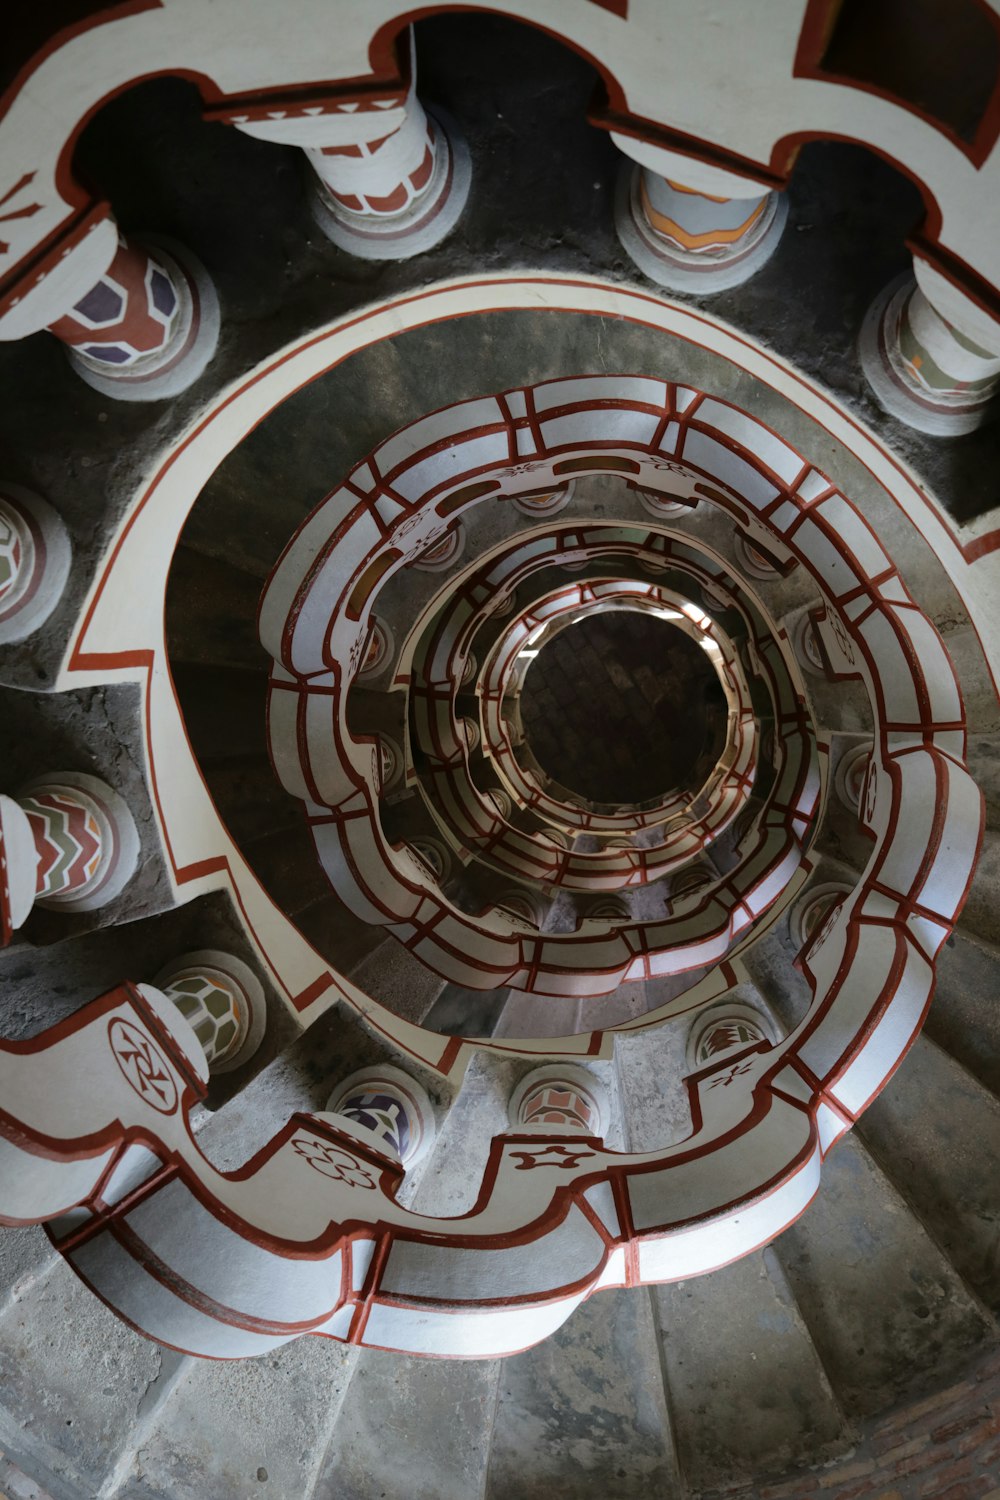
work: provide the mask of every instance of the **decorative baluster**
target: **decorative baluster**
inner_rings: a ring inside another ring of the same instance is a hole
[[[918,261],[915,266],[917,279],[905,273],[886,288],[870,307],[861,333],[860,352],[864,373],[881,406],[908,426],[933,435],[956,435],[972,431],[986,419],[988,408],[1000,382],[1000,327],[928,266]]]
[[[757,272],[775,251],[787,218],[787,202],[782,192],[766,190],[762,185],[695,161],[685,163],[654,147],[616,135],[616,144],[634,160],[623,163],[616,203],[616,227],[621,244],[639,269],[657,283],[681,291],[712,293],[739,285]]]
[[[130,811],[121,797],[103,781],[84,773],[59,772],[42,778],[23,789],[16,799],[0,795],[0,926],[4,945],[27,918],[34,905],[73,911],[90,911],[105,906],[119,894],[136,869],[140,841]]]
[[[362,1069],[352,1074],[333,1091],[326,1106],[332,1124],[381,1150],[409,1168],[425,1155],[434,1138],[435,1127],[433,1111],[428,1095],[421,1085],[401,1070],[387,1064]]]
[[[208,276],[190,254],[174,244],[144,243],[119,236],[116,253],[105,271],[46,326],[66,345],[71,362],[83,380],[103,394],[125,400],[153,400],[173,396],[190,385],[203,371],[216,350],[219,327],[218,301]]]
[[[212,948],[188,953],[170,963],[157,977],[154,984],[191,1026],[202,1048],[211,1074],[229,1072],[247,1062],[259,1048],[266,1027],[266,1004],[262,984],[248,965],[233,955]]]
[[[438,107],[424,107],[415,91],[415,65],[411,37],[402,50],[399,87],[374,96],[370,91],[351,101],[346,96],[298,115],[283,107],[250,116],[225,114],[227,121],[254,137],[303,148],[314,175],[311,207],[318,226],[336,245],[361,258],[373,260],[404,259],[437,245],[457,223],[467,198],[471,176],[470,152],[452,120]]]
[[[0,487],[0,642],[22,641],[40,626],[56,606],[64,588],[71,559],[70,541],[65,526],[56,511],[40,497],[20,486],[5,482]]]

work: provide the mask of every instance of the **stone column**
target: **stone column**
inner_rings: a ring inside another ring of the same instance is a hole
[[[860,337],[860,357],[865,376],[881,406],[908,426],[935,436],[958,435],[974,430],[986,419],[988,407],[1000,381],[1000,327],[939,275],[918,261],[916,279],[907,273],[895,279],[876,299],[867,313]]]
[[[71,558],[70,540],[61,518],[49,504],[31,491],[10,483],[0,483],[0,642],[21,641],[38,629],[56,606],[65,585]]]
[[[432,1144],[435,1133],[434,1114],[428,1095],[421,1085],[401,1070],[387,1064],[362,1069],[352,1074],[332,1091],[325,1110],[337,1117],[331,1123],[372,1144],[410,1168],[424,1156]]]
[[[44,777],[24,788],[16,799],[0,795],[0,936],[5,946],[35,906],[85,912],[103,907],[119,894],[136,869],[139,853],[139,839],[131,814],[120,796],[101,780],[83,773],[61,772]]]
[[[520,1080],[511,1097],[508,1112],[510,1123],[515,1130],[535,1130],[548,1134],[570,1133],[604,1138],[610,1124],[610,1110],[607,1092],[601,1080],[591,1071],[575,1064],[548,1064],[533,1070]]]
[[[808,887],[793,905],[789,917],[789,929],[796,951],[795,966],[800,967],[802,961],[816,954],[825,941],[844,902],[851,894],[851,888],[843,882],[829,881]]]
[[[216,350],[219,328],[218,300],[206,273],[188,252],[169,242],[127,240],[119,235],[116,251],[108,267],[95,282],[81,289],[64,311],[47,323],[49,330],[66,345],[71,362],[83,380],[103,394],[122,400],[154,400],[173,396],[198,379]]]
[[[305,152],[313,173],[311,204],[314,218],[325,235],[341,248],[361,258],[373,260],[404,259],[436,245],[457,223],[467,198],[471,176],[469,150],[453,121],[438,107],[424,107],[415,91],[415,65],[411,39],[402,59],[400,91],[395,97],[390,89],[384,97],[360,96],[356,102],[344,99],[302,117],[284,110],[274,112],[274,118],[227,116],[231,124],[255,137],[300,147]]]
[[[741,1003],[730,1002],[719,1005],[697,1019],[689,1032],[686,1056],[689,1070],[695,1072],[713,1066],[716,1061],[744,1048],[763,1042],[773,1042],[770,1026],[764,1016],[751,1007]]]
[[[651,147],[616,136],[616,143],[636,159],[623,162],[616,201],[616,228],[623,247],[641,271],[659,284],[680,291],[710,293],[739,285],[762,267],[775,250],[788,216],[785,195],[700,163],[689,163],[694,175],[684,179],[674,175],[676,159]]]
[[[218,950],[208,949],[188,953],[171,962],[155,979],[154,984],[191,1026],[203,1051],[211,1074],[232,1071],[250,1059],[259,1048],[266,1026],[266,1004],[262,984],[249,966],[235,956]]]

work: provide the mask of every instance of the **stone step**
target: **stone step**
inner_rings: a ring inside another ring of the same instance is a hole
[[[957,1060],[990,1091],[1000,1098],[1000,1006],[996,1003],[1000,989],[1000,948],[973,939],[959,929],[945,944],[938,955],[936,991],[925,1024],[925,1034]]]
[[[423,1025],[444,1035],[457,1035],[471,1037],[489,1037],[495,1034],[510,993],[506,988],[482,991],[468,989],[456,984],[446,983],[424,1018]]]
[[[174,553],[169,581],[166,614],[169,622],[168,653],[172,661],[267,672],[271,661],[257,637],[256,614],[262,585],[252,576],[223,559],[210,557],[182,545]]]
[[[295,824],[274,829],[245,847],[243,853],[257,875],[282,910],[294,914],[331,893],[329,883],[318,861],[312,836],[303,819]]]
[[[624,1500],[682,1500],[685,1491],[678,1467],[663,1387],[660,1348],[648,1290],[598,1292],[575,1311],[561,1329],[543,1343],[500,1363],[497,1409],[484,1500],[579,1500],[584,1494]]]
[[[304,1494],[326,1500],[474,1500],[483,1491],[501,1362],[494,1360],[430,1360],[374,1349],[360,1350],[329,1446],[323,1457],[315,1486],[311,1491],[287,1490],[289,1496]]]
[[[149,1430],[140,1435],[134,1430],[106,1500],[208,1500],[243,1500],[243,1496],[277,1497],[282,1500],[307,1500],[316,1493],[316,1479],[357,1360],[359,1351],[322,1336],[307,1336],[256,1359],[220,1362],[189,1359]]]
[[[862,1141],[965,1281],[995,1314],[1000,1308],[1000,1215],[995,1187],[1000,1179],[1000,1102],[933,1041],[920,1036],[881,1095],[863,1115],[856,1129]]]
[[[48,1273],[18,1285],[0,1314],[0,1447],[59,1500],[102,1496],[114,1476],[123,1450],[147,1403],[154,1401],[158,1380],[172,1369],[175,1357],[134,1332],[105,1306],[59,1257]]]
[[[777,1259],[765,1249],[703,1277],[653,1288],[653,1308],[662,1343],[670,1410],[680,1465],[688,1485],[696,1491],[789,1470],[799,1461],[821,1462],[848,1447],[850,1432]]]
[[[837,1398],[848,1417],[866,1416],[946,1381],[967,1364],[976,1348],[995,1335],[995,1325],[905,1202],[854,1136],[846,1135],[825,1161],[820,1190],[803,1216],[776,1240],[773,1247]]]
[[[392,935],[388,934],[381,943],[351,969],[351,978],[361,989],[407,1021],[420,1024],[431,1009],[447,982],[422,963]]]
[[[266,755],[252,757],[241,752],[222,760],[213,760],[207,767],[206,775],[213,800],[233,838],[242,847],[278,829],[304,826],[303,804],[285,791],[277,779]]]
[[[266,720],[266,673],[177,662],[173,668],[173,676],[187,732],[198,760],[204,767],[214,760],[229,759],[237,752],[260,759],[267,757]]]
[[[301,933],[323,958],[340,972],[350,975],[359,963],[391,939],[381,928],[369,926],[357,919],[330,888],[328,888],[298,910],[289,913]]]
[[[997,903],[997,893],[1000,888],[1000,831],[987,827],[984,831],[978,862],[959,921],[960,931],[1000,947],[1000,910]]]
[[[995,731],[968,734],[966,762],[971,774],[983,792],[986,804],[986,818],[987,826],[994,829],[1000,828],[1000,732]]]

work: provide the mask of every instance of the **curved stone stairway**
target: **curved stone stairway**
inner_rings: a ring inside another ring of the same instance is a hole
[[[801,1219],[770,1246],[710,1275],[668,1286],[595,1295],[548,1341],[508,1360],[429,1361],[307,1338],[259,1360],[216,1365],[157,1349],[118,1323],[50,1252],[38,1230],[4,1235],[7,1299],[0,1320],[4,1375],[0,1440],[55,1496],[177,1500],[213,1495],[271,1494],[308,1500],[412,1497],[699,1496],[793,1474],[787,1494],[837,1493],[832,1480],[869,1462],[865,1435],[878,1415],[957,1380],[996,1341],[1000,1287],[997,1222],[1000,1217],[1000,1026],[992,1000],[1000,977],[990,896],[999,807],[989,771],[998,725],[980,710],[970,758],[982,766],[988,799],[984,857],[961,923],[941,960],[938,990],[923,1034],[886,1090],[828,1158],[819,1195]],[[302,926],[369,990],[431,1026],[449,988],[389,938],[353,923],[317,873],[297,805],[279,789],[267,762],[262,730],[264,662],[251,625],[263,569],[239,569],[188,546],[175,561],[170,606],[172,665],[194,744],[226,821],[261,875]],[[248,1086],[203,1121],[199,1141],[219,1167],[237,1167],[297,1107],[322,1108],[331,1080],[380,1055],[361,1023],[337,1008],[263,1068]],[[465,1212],[490,1136],[503,1129],[517,1061],[480,1051],[451,1104],[431,1156],[407,1176],[406,1200],[431,1214]],[[681,1081],[688,1025],[683,1017],[647,1033],[617,1036],[612,1060],[601,1064],[616,1107],[609,1143],[625,1149],[681,1138],[690,1129]],[[744,952],[741,996],[788,1030],[807,1004],[786,916]],[[847,812],[833,797],[819,842],[817,878],[852,880],[867,855]],[[479,1033],[510,1034],[530,1012],[524,997],[451,997],[455,1028],[471,1034],[469,1001],[490,1018]],[[689,975],[632,986],[588,1007],[591,1024],[649,1008],[692,981]],[[834,761],[863,728],[852,695],[809,680],[834,729]]]
[[[504,1361],[429,1361],[308,1338],[255,1361],[216,1364],[161,1351],[120,1324],[51,1252],[40,1230],[9,1231],[4,1235],[0,1444],[58,1500],[89,1496],[174,1500],[221,1497],[258,1493],[305,1500],[422,1497],[697,1496],[853,1453],[876,1414],[955,1382],[995,1341],[1000,1282],[997,1242],[1000,1103],[994,1090],[1000,1031],[990,1004],[1000,953],[973,934],[960,930],[945,962],[927,1029],[885,1092],[827,1160],[821,1193],[800,1220],[770,1247],[705,1277],[646,1290],[599,1293],[548,1342]],[[295,1106],[321,1108],[332,1074],[367,1061],[372,1042],[337,1013],[320,1023],[205,1124],[198,1139],[217,1165],[235,1167]],[[481,1054],[453,1104],[433,1152],[408,1185],[415,1208],[453,1213],[468,1209],[472,1173],[491,1133],[503,1128],[513,1065]],[[628,1106],[631,1143],[684,1133],[676,1085],[682,1067],[685,1028],[667,1025],[660,1032],[618,1041],[610,1081]],[[972,965],[986,980],[977,1015],[965,999]],[[979,1078],[954,1053],[975,1049]],[[813,1494],[807,1473],[788,1494]],[[611,1140],[624,1145],[620,1114]]]
[[[827,1159],[817,1200],[774,1244],[709,1275],[678,1284],[596,1294],[547,1342],[506,1360],[430,1361],[308,1337],[257,1360],[215,1364],[172,1353],[136,1336],[89,1293],[35,1229],[0,1233],[0,1448],[56,1500],[228,1500],[257,1494],[291,1500],[519,1500],[603,1496],[694,1500],[719,1492],[804,1499],[893,1492],[907,1463],[936,1500],[967,1479],[984,1498],[1000,1483],[1000,1463],[974,1419],[996,1391],[1000,1256],[1000,939],[994,901],[1000,875],[1000,717],[961,622],[946,637],[970,703],[970,767],[987,794],[987,839],[961,922],[939,959],[937,992],[923,1032],[887,1088]],[[203,771],[228,825],[261,879],[317,949],[398,1014],[444,1032],[497,1038],[587,1028],[636,1015],[680,993],[692,974],[625,987],[603,1002],[568,1002],[541,1022],[529,996],[463,993],[422,967],[390,938],[355,921],[320,874],[297,804],[278,785],[267,758],[263,705],[267,663],[252,623],[262,582],[280,547],[341,461],[322,407],[303,426],[330,472],[299,494],[263,441],[233,462],[227,511],[195,511],[174,564],[170,607],[172,670]],[[244,1085],[198,1115],[200,1145],[219,1167],[239,1166],[295,1108],[322,1108],[332,1082],[386,1051],[349,1008],[337,1005],[302,1036],[278,1029]],[[468,1210],[490,1137],[505,1128],[508,1096],[523,1067],[508,1055],[479,1050],[455,1095],[423,1077],[444,1120],[432,1153],[406,1177],[405,1199],[420,1212],[455,1214]],[[612,1059],[596,1063],[613,1097],[612,1147],[635,1148],[682,1138],[690,1126],[682,1087],[688,1024],[681,1017],[652,1031],[616,1037]],[[42,977],[54,976],[66,1008],[128,974],[152,972],[161,958],[233,923],[224,903],[208,901],[114,933],[115,945],[86,936],[32,951]],[[741,994],[786,1030],[802,1015],[807,998],[786,916],[742,953]],[[342,424],[393,425],[435,401],[385,350],[372,354]],[[818,847],[818,879],[851,881],[867,852],[833,797]],[[868,727],[852,693],[809,679],[819,718],[834,735],[834,757]],[[504,384],[504,364],[489,330],[467,356],[483,391]],[[757,331],[784,282],[766,280],[729,314]],[[944,631],[949,601],[925,554],[909,560],[930,593],[928,608]],[[518,380],[535,354],[522,323],[514,338]],[[920,471],[935,479],[939,461],[919,438],[912,445]],[[23,1035],[48,1024],[40,1004],[14,1017]],[[948,492],[973,466],[972,448],[955,456]],[[13,986],[26,954],[12,949],[0,973]],[[804,178],[800,202],[814,209],[825,189]],[[789,586],[784,617],[791,622],[806,601]],[[856,244],[850,268],[856,269],[872,246]],[[874,235],[876,263],[893,235]],[[859,309],[871,288],[850,287]],[[791,341],[790,318],[773,335]]]

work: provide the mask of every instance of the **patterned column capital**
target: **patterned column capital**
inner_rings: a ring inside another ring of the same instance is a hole
[[[141,847],[133,818],[123,799],[108,784],[86,773],[57,772],[29,784],[14,798],[0,795],[0,942],[9,943],[15,930],[25,922],[34,904],[73,911],[89,911],[101,908],[117,897],[135,871]]]
[[[341,248],[361,258],[373,260],[403,259],[424,251],[442,240],[456,224],[466,203],[471,177],[471,162],[468,147],[453,121],[439,108],[425,110],[411,81],[399,121],[399,109],[394,107],[381,130],[364,120],[349,140],[340,128],[327,140],[309,146],[305,151],[315,176],[311,205],[314,219],[324,234]]]
[[[236,956],[219,950],[207,949],[190,952],[171,961],[154,981],[156,987],[173,1005],[194,1031],[212,1075],[232,1071],[247,1062],[259,1049],[266,1027],[266,1005],[263,987],[251,968]]]
[[[738,1002],[723,1002],[698,1017],[689,1031],[686,1053],[688,1071],[695,1072],[712,1066],[716,1060],[730,1055],[736,1051],[760,1042],[771,1042],[775,1040],[769,1020],[753,1007]]]
[[[735,287],[753,276],[775,252],[787,218],[787,202],[783,193],[761,191],[747,183],[750,196],[712,196],[627,159],[622,164],[615,205],[616,227],[622,246],[640,270],[660,285],[683,291],[708,293]]]
[[[521,1079],[510,1098],[508,1114],[513,1129],[541,1131],[547,1133],[569,1133],[603,1137],[610,1125],[610,1106],[607,1092],[601,1080],[591,1071],[573,1063],[545,1065],[530,1072]]]
[[[860,812],[869,774],[872,751],[872,742],[870,740],[845,751],[839,760],[834,779],[835,788],[843,805],[853,812]]]
[[[935,436],[959,435],[973,430],[984,422],[1000,381],[1000,334],[995,336],[991,348],[984,347],[941,314],[911,275],[905,273],[887,286],[871,305],[862,328],[859,347],[863,372],[881,407],[910,427]]]
[[[214,287],[200,263],[183,247],[162,239],[139,241],[119,237],[117,250],[109,266],[61,315],[49,323],[49,330],[66,345],[71,364],[84,381],[103,394],[121,400],[159,400],[179,393],[200,376],[214,354],[219,336],[219,307]]]
[[[56,606],[65,586],[71,559],[70,540],[62,519],[44,499],[19,485],[3,482],[0,486],[0,642],[21,641],[38,629]]]
[[[376,1138],[379,1149],[410,1167],[424,1156],[433,1142],[435,1131],[433,1108],[425,1089],[406,1073],[392,1065],[384,1064],[361,1069],[351,1075],[335,1088],[325,1106],[326,1111],[338,1117],[337,1123],[345,1122],[350,1131],[362,1131],[361,1139]]]
[[[813,954],[824,941],[837,914],[845,899],[851,895],[851,888],[843,882],[825,882],[808,887],[792,907],[789,919],[790,933],[799,958]]]

